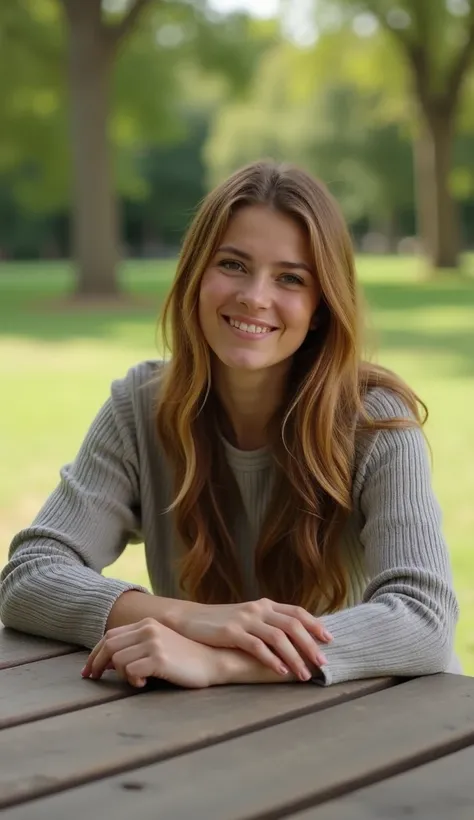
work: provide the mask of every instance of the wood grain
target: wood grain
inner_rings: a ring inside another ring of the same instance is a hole
[[[222,739],[320,710],[350,698],[356,698],[393,684],[393,679],[377,679],[372,681],[356,682],[325,688],[300,684],[226,687],[194,691],[173,690],[145,693],[113,703],[93,707],[4,730],[0,732],[0,807],[119,771],[124,771],[216,742]],[[84,687],[91,686],[95,693],[98,684],[84,681]]]
[[[64,655],[78,650],[78,647],[29,635],[6,628],[0,623],[0,670],[11,667],[35,661]]]
[[[446,674],[412,681],[377,693],[180,756],[17,807],[4,814],[4,820],[81,820],[84,814],[126,820],[135,815],[142,820],[156,820],[157,816],[172,820],[270,820],[330,799],[474,743],[474,682],[471,678]],[[14,745],[16,774],[10,760],[5,776],[3,756],[0,767],[6,797],[20,799],[36,787],[63,788],[67,765],[75,756],[75,739],[68,744],[62,732],[62,746],[45,743],[50,755],[33,768],[30,753],[26,767]],[[207,709],[204,696],[183,701],[178,717],[170,702],[166,712],[173,720],[163,722],[160,709],[156,711],[155,733],[175,731],[183,737],[195,735],[198,715],[205,716],[201,731],[209,733],[211,720],[221,724],[225,718],[210,692]],[[255,703],[254,717],[273,700],[269,691],[259,699],[259,691],[248,691],[248,703]],[[243,689],[234,693],[228,691],[227,709],[242,712]],[[136,708],[142,705],[140,697],[99,709]],[[131,739],[129,748],[139,749],[150,733],[149,728],[145,738]],[[103,730],[90,724],[94,747]],[[284,687],[278,687],[275,698],[285,697]],[[5,730],[5,735],[19,730]]]
[[[0,671],[0,729],[83,708],[108,702],[136,694],[138,690],[132,688],[119,681],[114,673],[108,672],[101,681],[86,681],[81,678],[80,671],[88,656],[88,652],[78,652],[58,658],[44,660],[7,669]]]
[[[407,773],[393,777],[375,785],[359,790],[348,796],[307,811],[291,815],[291,820],[394,820],[394,818],[409,818],[413,820],[470,820],[474,817],[474,745],[467,749],[460,751],[419,767]]]

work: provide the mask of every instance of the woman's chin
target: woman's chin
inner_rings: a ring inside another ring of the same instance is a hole
[[[223,353],[222,355],[218,355],[217,357],[223,365],[232,369],[248,371],[260,370],[269,367],[273,364],[268,357],[249,353],[242,354],[230,353]]]

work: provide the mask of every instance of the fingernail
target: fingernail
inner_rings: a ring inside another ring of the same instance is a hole
[[[318,662],[321,666],[323,665],[327,665],[328,662],[326,656],[322,653],[318,653]]]
[[[281,664],[279,668],[280,673],[284,675],[285,675],[289,674],[289,670],[287,667],[282,664]]]
[[[329,641],[333,639],[333,637],[331,633],[329,631],[325,630],[324,631],[324,637]]]
[[[302,681],[306,681],[310,680],[312,676],[308,669],[301,670],[301,671],[299,676]]]
[[[83,667],[82,671],[81,669],[81,675],[84,677],[86,677],[85,672],[86,674],[86,667]]]

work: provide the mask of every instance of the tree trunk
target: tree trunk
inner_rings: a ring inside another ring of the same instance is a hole
[[[107,128],[109,93],[109,82],[113,53],[102,23],[100,0],[69,0],[66,7],[69,30],[69,66],[73,176],[73,243],[78,273],[76,294],[90,296],[109,296],[117,293],[118,219],[110,163],[110,151]]]
[[[431,269],[459,268],[460,243],[457,208],[449,187],[449,180],[453,139],[454,115],[450,106],[433,105],[427,102],[423,113],[420,133],[415,144],[415,172],[419,231]]]

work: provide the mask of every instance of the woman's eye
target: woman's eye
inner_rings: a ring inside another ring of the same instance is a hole
[[[304,280],[300,277],[294,274],[284,274],[279,278],[284,281],[285,284],[297,284],[302,285],[304,284]]]
[[[219,263],[225,270],[241,272],[244,272],[244,268],[242,264],[236,260],[224,260]]]

